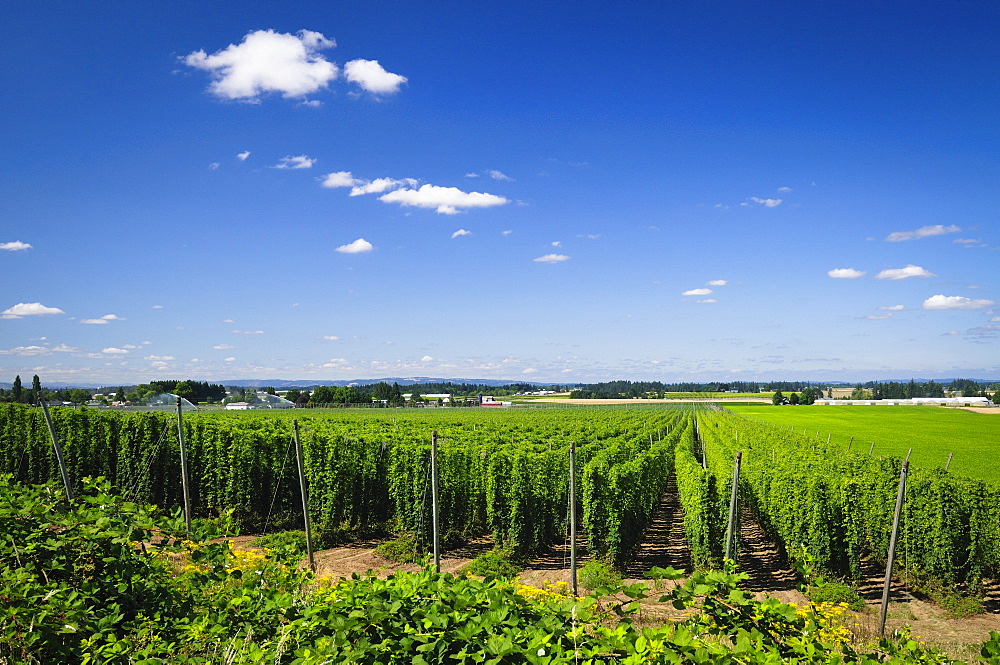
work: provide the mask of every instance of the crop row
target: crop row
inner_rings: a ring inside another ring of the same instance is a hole
[[[724,530],[735,454],[742,451],[739,497],[751,507],[764,527],[793,557],[805,547],[821,569],[857,580],[862,574],[862,560],[869,557],[885,563],[902,463],[899,458],[871,456],[865,450],[851,453],[820,441],[721,410],[699,413],[700,444],[705,450],[708,470],[692,469],[693,456],[688,448],[683,464],[688,479],[685,483],[678,460],[678,484],[685,485],[690,496],[699,482],[706,488],[698,529],[711,534],[711,547],[692,550],[705,559],[718,556],[719,530]],[[949,584],[966,584],[976,589],[984,578],[995,578],[1000,572],[1000,489],[987,483],[951,474],[945,471],[911,466],[908,473],[896,559],[914,573],[927,574]],[[691,499],[684,507],[691,518]]]
[[[683,409],[658,408],[627,410],[545,410],[450,414],[360,412],[308,413],[299,418],[311,517],[322,527],[360,532],[382,529],[427,533],[430,521],[429,465],[431,431],[438,431],[439,518],[446,540],[463,540],[486,534],[521,556],[536,552],[564,538],[567,527],[569,442],[577,442],[578,489],[585,528],[594,550],[620,561],[637,546],[673,466],[675,444],[689,431]],[[219,413],[185,414],[184,424],[193,513],[204,518],[230,510],[247,529],[259,529],[276,517],[297,511],[299,498],[293,471],[291,414]],[[182,504],[176,417],[171,414],[59,409],[52,412],[71,478],[78,484],[84,477],[103,476],[129,498],[166,507]],[[19,481],[37,483],[60,478],[41,412],[23,405],[4,404],[0,406],[0,472],[11,473]]]

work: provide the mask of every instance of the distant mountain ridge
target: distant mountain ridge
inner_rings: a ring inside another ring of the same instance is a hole
[[[306,388],[321,386],[329,386],[334,387],[377,384],[383,381],[390,384],[397,383],[402,386],[430,383],[444,383],[495,386],[504,386],[514,384],[522,384],[540,387],[545,386],[557,385],[555,382],[537,382],[518,380],[476,379],[418,377],[392,377],[386,378],[339,380],[324,380],[306,379],[298,380],[276,379],[252,379],[208,380],[207,383],[236,387],[273,387],[277,389]],[[77,388],[92,389],[137,385],[133,383],[83,383],[47,382],[43,379],[42,384],[45,389],[56,390]],[[0,388],[11,389],[12,383],[0,383]],[[576,383],[568,384],[563,383],[558,385],[577,385]],[[30,377],[25,388],[30,387]],[[191,377],[183,377],[185,381]]]
[[[208,383],[236,387],[273,387],[277,389],[306,388],[321,386],[329,386],[334,387],[375,384],[380,382],[397,383],[401,386],[430,383],[443,383],[497,386],[521,384],[539,387],[558,385],[568,387],[585,385],[580,382],[548,382],[526,381],[518,379],[481,379],[418,377],[411,376],[382,378],[342,380],[289,379],[258,379],[202,380]],[[77,388],[92,389],[137,385],[130,382],[121,383],[73,382],[46,382],[43,377],[42,384],[45,389],[56,390]],[[835,380],[823,381],[809,380],[810,385],[853,386],[871,381],[851,381]],[[946,385],[963,377],[933,379],[913,378],[916,383],[925,383],[933,380],[939,384]],[[998,378],[988,379],[974,378],[969,380],[983,384],[988,384],[1000,382]],[[880,383],[893,382],[907,384],[911,379],[876,379]],[[12,387],[12,382],[0,382],[0,387],[9,391]],[[180,380],[190,380],[194,377],[171,377]],[[25,389],[30,387],[30,376],[24,384]],[[667,384],[675,382],[667,381],[660,381]],[[710,380],[697,383],[711,383]],[[770,383],[768,380],[759,383]]]

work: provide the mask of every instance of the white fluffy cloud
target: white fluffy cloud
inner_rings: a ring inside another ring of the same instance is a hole
[[[953,225],[946,226],[942,225],[927,225],[913,231],[905,231],[893,232],[884,239],[889,242],[896,242],[905,241],[927,237],[947,234],[961,231],[960,227]]]
[[[334,188],[353,187],[363,181],[354,178],[353,174],[348,171],[341,171],[327,174],[321,182],[321,186],[327,188]]]
[[[713,293],[712,289],[704,288],[697,288],[686,291],[681,294],[684,296],[698,296],[709,295]]]
[[[209,56],[204,50],[194,51],[181,59],[186,65],[207,71],[213,80],[208,91],[223,99],[257,102],[262,94],[277,92],[286,98],[299,98],[324,88],[339,75],[338,67],[324,58],[320,52],[336,46],[334,41],[317,32],[302,30],[295,34],[279,33],[269,30],[259,30],[247,34],[239,45],[231,45]]]
[[[369,252],[373,250],[373,245],[369,242],[362,238],[360,238],[350,243],[338,247],[334,250],[340,253],[351,254],[355,254]]]
[[[378,200],[388,203],[397,203],[402,206],[409,206],[436,210],[439,214],[455,214],[464,208],[483,208],[503,205],[510,202],[507,198],[486,193],[474,192],[466,192],[454,187],[446,187],[426,184],[417,189],[400,189],[383,194]]]
[[[728,281],[723,279],[719,279],[715,280],[712,280],[706,283],[709,286],[724,286],[728,284]]]
[[[124,355],[130,352],[126,349],[114,347],[108,347],[103,349],[102,349],[101,353],[105,354],[114,355]]]
[[[468,235],[472,235],[470,231],[464,229],[460,229],[451,234],[451,238],[455,238]]]
[[[749,200],[769,208],[777,207],[784,201],[780,198],[776,199],[767,198],[767,199],[756,197],[750,197]]]
[[[910,264],[902,268],[894,269],[887,269],[882,271],[876,275],[876,279],[900,280],[912,277],[932,277],[936,275],[919,266]]]
[[[252,153],[248,150],[242,152],[237,154],[237,158],[241,161],[245,161],[250,155]]]
[[[923,302],[923,309],[938,310],[961,309],[963,310],[984,309],[997,304],[993,301],[984,299],[972,299],[961,296],[956,296],[934,295]]]
[[[273,168],[280,169],[304,169],[311,168],[317,160],[306,155],[293,156],[289,155],[282,158],[279,161]]]
[[[829,277],[837,279],[854,279],[859,278],[866,274],[864,271],[859,271],[852,268],[838,268],[827,271]]]
[[[563,262],[570,259],[570,257],[566,255],[558,254],[553,254],[555,253],[541,256],[533,259],[534,262],[547,263],[558,263]]]
[[[23,251],[32,248],[32,245],[22,242],[18,240],[18,241],[0,243],[0,250],[11,251]]]
[[[344,73],[347,80],[358,85],[365,90],[375,95],[392,94],[398,92],[401,85],[407,82],[407,77],[388,72],[381,66],[377,60],[369,60],[357,59],[347,62],[344,66]]]
[[[17,319],[26,316],[53,315],[66,313],[62,310],[54,307],[48,307],[36,302],[37,303],[20,303],[5,310],[0,314],[0,318],[5,319]]]

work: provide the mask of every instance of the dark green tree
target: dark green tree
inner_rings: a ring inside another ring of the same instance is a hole
[[[319,386],[314,390],[310,399],[313,403],[320,404],[329,404],[335,402],[335,395],[333,390],[328,386]]]
[[[772,405],[781,405],[784,401],[784,397],[781,391],[777,390],[772,397]]]
[[[31,402],[34,403],[40,399],[44,399],[44,396],[42,386],[41,386],[39,377],[37,374],[33,376],[31,394]]]
[[[24,401],[24,391],[22,385],[21,380],[19,375],[17,375],[14,380],[12,388],[12,401],[19,403]]]
[[[797,405],[800,404],[800,397],[798,393],[792,393],[789,397],[789,404],[793,405]]]

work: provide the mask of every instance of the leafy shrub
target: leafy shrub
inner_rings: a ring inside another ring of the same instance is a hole
[[[306,533],[302,531],[290,530],[259,536],[249,543],[251,547],[263,548],[282,554],[284,558],[300,558],[306,554],[307,550]]]
[[[837,582],[827,582],[821,586],[813,586],[807,587],[806,594],[809,599],[817,605],[826,604],[837,605],[846,604],[848,608],[856,612],[862,612],[865,608],[864,600],[855,589],[845,584]]]
[[[607,563],[595,559],[586,563],[579,571],[579,583],[584,587],[591,590],[595,590],[601,588],[614,588],[620,586],[622,582],[622,576]]]
[[[475,558],[466,566],[465,572],[482,577],[500,577],[511,578],[517,575],[523,568],[514,561],[507,552],[494,549]]]
[[[416,561],[418,557],[416,539],[416,535],[412,533],[404,533],[396,538],[379,544],[375,549],[375,553],[389,560],[404,563],[411,563]]]

